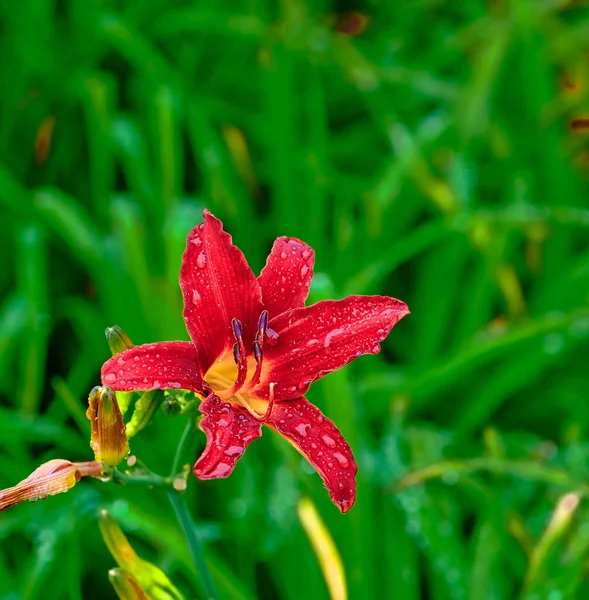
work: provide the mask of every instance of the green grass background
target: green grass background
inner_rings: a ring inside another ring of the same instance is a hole
[[[185,237],[207,207],[221,219],[258,272],[276,235],[298,236],[316,248],[316,273],[311,300],[355,294],[388,294],[406,301],[413,312],[396,327],[378,357],[364,357],[315,384],[308,396],[338,425],[351,444],[359,464],[357,505],[341,517],[315,474],[289,445],[268,431],[247,452],[228,481],[191,482],[187,494],[222,599],[328,599],[327,587],[295,509],[302,493],[315,502],[342,555],[351,600],[583,599],[589,596],[589,503],[582,499],[588,488],[589,228],[587,138],[570,130],[571,118],[588,116],[589,16],[585,2],[542,0],[325,2],[200,0],[32,0],[0,3],[0,239],[0,488],[15,484],[48,458],[90,459],[85,400],[109,354],[103,328],[119,323],[136,343],[186,338],[177,276]],[[202,597],[200,583],[164,492],[83,481],[66,494],[0,514],[0,599],[115,598],[106,573],[114,564],[100,537],[96,521],[98,508],[107,506],[123,526],[139,553],[162,567],[188,598]],[[132,452],[158,472],[168,473],[185,420],[159,415],[132,443]],[[366,31],[352,38],[336,31],[343,13],[358,9],[368,20]],[[569,492],[582,494],[578,508],[545,531],[560,498]],[[52,141],[39,139],[39,127],[54,118]],[[203,449],[204,435],[195,433],[188,463]]]

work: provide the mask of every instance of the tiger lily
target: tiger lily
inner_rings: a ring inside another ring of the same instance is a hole
[[[323,480],[334,503],[345,513],[355,502],[357,468],[351,449],[335,425],[303,397],[313,381],[345,365],[362,354],[379,352],[381,343],[399,320],[409,312],[406,304],[396,299],[382,296],[351,296],[338,301],[328,300],[305,306],[313,273],[314,253],[311,247],[296,238],[280,237],[275,241],[265,266],[257,278],[219,220],[205,209],[204,221],[189,233],[180,271],[180,284],[184,301],[183,315],[191,341],[160,342],[133,347],[109,359],[102,367],[102,383],[118,391],[176,388],[191,390],[204,398],[199,408],[204,417],[199,425],[207,437],[206,448],[193,469],[197,477],[203,480],[228,477],[248,445],[261,435],[264,424],[285,438],[311,463]]]

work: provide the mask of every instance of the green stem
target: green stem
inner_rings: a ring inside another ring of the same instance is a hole
[[[173,484],[173,477],[163,477],[151,472],[139,474],[127,474],[122,472],[115,468],[109,473],[113,482],[118,483],[123,483],[127,485],[132,485],[136,484],[141,485],[149,485],[157,487],[171,487]]]
[[[205,560],[203,550],[191,516],[186,506],[183,496],[174,490],[168,490],[168,497],[172,505],[180,525],[184,533],[194,564],[201,578],[203,586],[206,596],[206,600],[218,600],[218,594],[213,580]]]
[[[171,473],[171,477],[177,476],[179,469],[181,460],[189,440],[189,436],[193,429],[193,423],[191,418],[189,418],[179,441],[175,454]]]

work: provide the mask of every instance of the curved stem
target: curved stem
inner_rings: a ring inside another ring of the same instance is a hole
[[[218,600],[218,594],[213,580],[205,560],[203,550],[191,516],[186,506],[183,496],[174,490],[169,490],[167,494],[183,532],[195,566],[201,578],[207,600]]]
[[[189,418],[183,432],[180,438],[175,454],[171,473],[171,477],[177,476],[179,469],[181,460],[189,440],[189,436],[192,431],[193,427],[193,422],[191,418]]]

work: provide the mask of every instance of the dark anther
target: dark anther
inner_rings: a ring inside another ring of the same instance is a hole
[[[278,345],[279,341],[279,334],[275,331],[272,329],[268,327],[266,330],[266,335],[268,343],[272,346]]]
[[[232,326],[233,330],[236,340],[240,339],[242,335],[242,329],[241,324],[239,320],[233,317],[232,322]]]
[[[235,363],[238,364],[240,359],[241,355],[240,347],[238,342],[236,342],[233,347],[233,354]]]
[[[263,310],[259,318],[258,327],[258,334],[263,340],[263,337],[266,331],[268,323],[268,310]]]
[[[255,359],[258,364],[262,358],[262,349],[259,342],[255,341],[253,344],[254,354]]]

